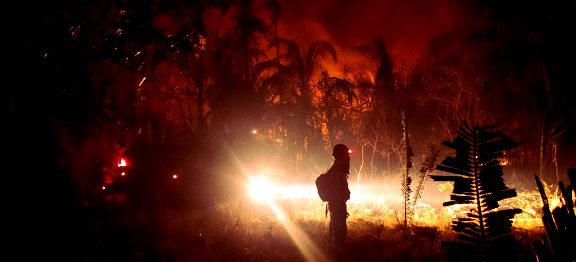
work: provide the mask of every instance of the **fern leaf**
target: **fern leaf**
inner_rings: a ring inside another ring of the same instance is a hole
[[[429,148],[428,154],[423,163],[419,172],[420,172],[418,184],[415,191],[412,206],[412,210],[416,206],[417,200],[421,197],[421,193],[424,189],[424,183],[429,175],[429,173],[433,171],[435,167],[437,160],[440,155],[440,149],[437,149],[434,145],[428,144],[428,150]]]
[[[480,257],[495,260],[502,258],[498,254],[504,251],[508,253],[518,246],[514,238],[510,238],[513,217],[523,211],[519,209],[506,209],[498,210],[500,200],[517,196],[516,191],[507,187],[503,179],[503,170],[498,158],[503,155],[503,150],[515,147],[517,143],[505,136],[499,131],[494,131],[494,126],[470,126],[464,121],[457,130],[457,137],[450,141],[446,141],[441,144],[455,150],[455,155],[446,157],[440,164],[436,166],[436,170],[443,171],[451,175],[433,175],[429,176],[435,181],[454,181],[454,186],[449,201],[443,203],[444,206],[459,204],[466,204],[476,206],[466,213],[466,217],[461,217],[454,221],[451,228],[456,232],[460,242],[453,242],[445,243],[449,253],[460,258]],[[454,250],[455,246],[468,251]]]

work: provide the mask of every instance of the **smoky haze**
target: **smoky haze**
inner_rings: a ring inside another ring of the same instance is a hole
[[[473,20],[464,7],[455,5],[452,1],[443,0],[437,1],[416,0],[406,1],[396,1],[392,0],[382,1],[372,0],[350,1],[312,1],[298,0],[294,1],[283,1],[279,29],[281,35],[287,38],[299,40],[305,45],[313,41],[325,40],[334,44],[339,50],[341,63],[361,66],[363,62],[360,56],[350,53],[350,47],[367,44],[376,37],[382,37],[387,44],[396,67],[409,70],[422,55],[431,40],[443,34],[454,30],[461,26],[471,24]]]

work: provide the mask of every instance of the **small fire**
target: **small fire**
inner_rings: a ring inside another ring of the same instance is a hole
[[[506,166],[510,165],[510,161],[509,159],[505,157],[500,157],[502,158],[499,158],[500,165],[502,166]]]
[[[439,185],[438,186],[438,190],[441,192],[447,191],[451,191],[453,188],[453,183],[451,182],[446,182],[444,183],[443,183]]]
[[[127,165],[125,158],[120,158],[118,165],[118,167],[126,167]]]

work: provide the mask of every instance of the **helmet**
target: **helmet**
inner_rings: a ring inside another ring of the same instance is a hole
[[[335,157],[340,156],[348,156],[351,152],[351,151],[346,145],[342,144],[338,144],[334,146],[333,149],[332,155]]]

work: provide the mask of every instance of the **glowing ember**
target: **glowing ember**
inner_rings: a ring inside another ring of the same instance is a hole
[[[120,160],[118,164],[118,167],[125,167],[127,166],[126,161],[124,158],[120,158]]]

